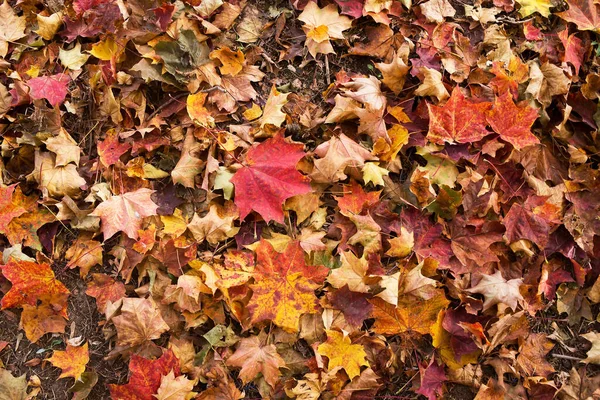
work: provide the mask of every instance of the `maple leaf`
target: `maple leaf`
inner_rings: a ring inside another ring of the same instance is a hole
[[[346,372],[351,380],[355,377],[360,375],[360,370],[361,366],[365,366],[369,367],[369,363],[366,359],[366,353],[362,345],[352,344],[350,338],[343,333],[332,330],[327,330],[327,341],[319,345],[317,350],[320,355],[328,357],[328,370],[331,371],[338,367],[342,367]]]
[[[285,121],[286,115],[282,110],[283,106],[286,104],[289,93],[279,93],[274,85],[271,89],[269,96],[263,110],[262,115],[257,122],[258,126],[262,129],[269,125],[276,127],[280,127],[283,122]]]
[[[328,298],[332,306],[342,311],[347,322],[358,328],[361,326],[365,319],[369,318],[369,316],[372,310],[372,305],[366,300],[371,297],[371,295],[350,291],[347,284],[332,293],[328,294]]]
[[[25,373],[18,377],[14,377],[11,372],[3,368],[0,368],[0,400],[27,400],[31,398],[27,392],[28,385]]]
[[[568,92],[571,83],[562,68],[547,62],[540,66],[537,62],[532,62],[530,65],[530,81],[527,87],[526,92],[531,94],[541,103],[546,107],[550,105],[555,95],[561,95]]]
[[[501,303],[506,305],[515,310],[517,309],[518,300],[523,300],[523,298],[519,291],[519,287],[522,285],[523,279],[514,279],[508,280],[504,279],[500,271],[496,271],[493,275],[483,275],[481,279],[476,286],[471,287],[468,291],[472,293],[478,293],[484,295],[485,299],[483,306],[484,311],[497,304]]]
[[[62,372],[59,378],[72,377],[76,380],[79,380],[84,372],[89,361],[88,342],[81,346],[72,346],[68,344],[65,351],[54,351],[51,357],[47,359],[54,367],[60,368]]]
[[[473,233],[467,230],[458,229],[452,236],[452,249],[455,255],[463,265],[468,266],[471,262],[482,267],[485,263],[498,261],[497,256],[490,250],[490,246],[494,243],[502,241],[502,234],[497,232],[483,232]]]
[[[551,13],[550,8],[554,6],[550,0],[516,0],[521,6],[519,10],[520,16],[524,18],[536,12],[543,16],[547,18],[549,17]]]
[[[35,152],[35,169],[29,176],[39,183],[40,188],[47,192],[50,197],[61,197],[66,196],[73,197],[77,197],[81,191],[81,187],[85,185],[86,181],[79,174],[75,165],[71,164],[61,166],[56,163],[57,157],[50,152]]]
[[[175,373],[172,369],[168,374],[162,377],[160,386],[154,396],[158,400],[187,400],[195,396],[196,393],[192,391],[195,385],[196,381],[187,379],[185,376],[181,376],[175,377]]]
[[[443,291],[438,289],[435,293],[433,297],[428,300],[422,300],[410,295],[401,296],[398,300],[398,305],[394,306],[380,298],[373,298],[368,301],[374,306],[372,316],[376,319],[373,328],[374,332],[381,334],[392,335],[408,332],[416,332],[424,335],[430,333],[430,329],[437,319],[439,312],[447,307],[450,302],[446,298]]]
[[[195,178],[202,170],[205,163],[196,156],[200,146],[198,144],[195,140],[193,135],[191,133],[186,135],[183,146],[180,159],[177,164],[171,172],[171,175],[173,179],[173,183],[177,183],[189,188],[193,188]]]
[[[296,163],[305,156],[302,144],[293,144],[286,142],[282,134],[278,134],[272,138],[250,149],[246,156],[246,165],[237,171],[231,179],[236,189],[235,203],[239,209],[241,221],[253,210],[259,213],[267,222],[273,220],[282,224],[284,220],[282,205],[285,200],[296,195],[307,193],[311,191],[309,179],[296,170]],[[272,156],[277,153],[276,159]]]
[[[379,200],[382,191],[365,192],[362,186],[352,179],[349,185],[343,185],[343,196],[338,197],[334,197],[338,204],[341,213],[347,216],[350,214],[359,214],[366,208],[376,204]]]
[[[65,50],[62,48],[59,49],[59,59],[62,65],[71,70],[75,71],[81,69],[86,63],[90,56],[87,54],[81,53],[81,45],[78,41],[74,47],[69,50]]]
[[[306,265],[303,251],[298,242],[290,242],[283,253],[276,252],[271,244],[262,239],[256,250],[257,256],[257,265],[254,271],[255,283],[249,286],[254,291],[247,307],[253,324],[266,320],[270,320],[277,325],[290,332],[297,332],[300,318],[302,314],[318,312],[318,302],[314,292],[323,281],[328,272],[328,268],[321,266],[317,267]]]
[[[375,160],[378,158],[372,155],[369,151],[342,133],[338,136],[335,136],[328,141],[318,146],[313,153],[321,158],[314,160],[315,169],[312,174],[312,178],[318,182],[334,182],[348,178],[345,172],[347,167],[362,168],[367,160]]]
[[[420,6],[421,11],[426,18],[428,22],[434,22],[439,24],[444,22],[445,17],[452,17],[455,15],[456,11],[452,6],[448,0],[430,0],[419,5]]]
[[[45,142],[47,149],[56,154],[55,165],[58,166],[64,166],[70,163],[72,163],[79,166],[81,150],[77,143],[69,134],[65,129],[61,128],[57,136],[53,136],[45,140]]]
[[[56,279],[53,271],[47,263],[39,264],[31,261],[17,260],[11,259],[6,265],[2,266],[2,273],[12,284],[11,288],[2,299],[0,303],[3,309],[15,307],[23,308],[21,315],[21,325],[25,331],[27,338],[34,343],[45,334],[51,332],[64,332],[67,316],[67,299],[70,292],[61,282]]]
[[[187,108],[188,113],[191,119],[197,124],[204,127],[214,127],[215,122],[210,112],[204,107],[208,94],[199,92],[195,94],[190,94],[187,98],[186,102]]]
[[[526,239],[536,244],[543,249],[548,241],[548,236],[550,231],[550,227],[547,222],[542,216],[538,215],[522,205],[515,203],[504,218],[503,222],[506,228],[506,236],[510,242],[515,242],[522,239]]]
[[[344,94],[349,97],[364,104],[367,108],[368,111],[380,110],[384,109],[387,101],[385,96],[382,92],[380,86],[380,82],[375,76],[371,76],[367,77],[359,77],[354,79],[350,82],[344,84]]]
[[[460,88],[455,87],[448,101],[442,106],[437,106],[427,103],[430,118],[427,138],[431,141],[438,144],[449,143],[469,143],[479,141],[490,133],[485,129],[487,124],[485,119],[486,113],[492,105],[488,102],[475,103],[466,99]]]
[[[0,57],[4,57],[7,55],[9,42],[14,42],[26,36],[25,31],[27,24],[27,20],[26,16],[18,16],[10,5],[7,0],[4,0],[0,8]]]
[[[487,121],[494,131],[499,134],[502,139],[510,143],[518,150],[531,145],[538,144],[540,140],[531,133],[530,128],[538,117],[538,110],[525,104],[516,105],[514,102],[511,94],[507,91],[500,96],[496,97],[492,108],[487,115]]]
[[[443,101],[449,98],[450,96],[447,90],[442,81],[442,74],[438,71],[431,68],[426,67],[421,69],[424,76],[424,79],[420,86],[415,90],[415,95],[420,96],[427,96],[436,97],[439,101]]]
[[[17,184],[8,186],[0,187],[0,233],[4,234],[6,233],[10,223],[14,218],[18,217],[27,212],[25,208],[17,202],[13,200],[13,194],[17,185]]]
[[[567,21],[576,24],[579,30],[590,30],[598,33],[600,30],[600,4],[595,0],[570,0],[566,2],[569,6],[569,9],[555,14]]]
[[[244,53],[240,50],[235,52],[226,46],[213,51],[209,54],[211,59],[217,59],[223,64],[219,67],[221,75],[229,75],[234,76],[242,71],[245,59]]]
[[[120,231],[124,232],[129,238],[136,239],[140,236],[138,231],[142,228],[142,219],[149,216],[156,215],[157,205],[151,200],[151,196],[155,191],[144,188],[134,191],[112,197],[98,205],[94,211],[90,215],[100,217],[102,224],[102,230],[105,242],[116,233]]]
[[[286,363],[277,352],[277,347],[273,344],[265,345],[266,334],[262,333],[260,335],[242,339],[239,343],[238,347],[234,354],[227,358],[226,365],[241,368],[239,376],[243,383],[246,384],[254,379],[261,373],[267,383],[274,389],[281,375],[280,368],[286,367]]]
[[[115,280],[107,274],[94,273],[92,276],[92,281],[88,283],[86,294],[96,299],[97,308],[100,312],[104,312],[105,309],[108,302],[114,303],[124,297],[126,293],[125,285],[121,282]]]
[[[55,74],[57,75],[46,76],[30,79],[27,83],[30,89],[30,97],[36,100],[46,99],[51,105],[55,107],[63,103],[68,92],[68,85],[70,81],[70,77],[68,75],[60,74]]]
[[[359,18],[363,16],[363,12],[364,0],[333,0],[337,3],[341,10],[341,13],[355,18]]]
[[[546,334],[540,333],[531,333],[520,343],[519,354],[516,360],[518,368],[522,371],[523,376],[540,376],[546,378],[555,371],[554,367],[545,359],[546,355],[553,349],[554,343],[548,339]]]
[[[333,270],[327,278],[327,280],[334,288],[340,288],[346,285],[352,291],[366,293],[369,291],[369,280],[367,276],[368,266],[368,261],[364,258],[359,258],[351,251],[347,251],[341,254],[341,267]]]
[[[310,53],[314,57],[321,53],[326,54],[334,53],[333,47],[330,41],[332,39],[343,39],[344,37],[342,32],[350,28],[352,23],[351,19],[347,17],[339,15],[336,5],[330,4],[323,8],[319,8],[316,2],[311,1],[305,7],[302,13],[298,16],[298,20],[304,23],[303,28],[307,38],[305,43]]]
[[[204,217],[199,217],[196,213],[187,227],[199,243],[205,240],[214,245],[221,241],[234,236],[240,229],[233,226],[233,222],[238,219],[238,215],[236,207],[231,202],[227,202],[224,207],[215,203],[210,206],[209,211]]]
[[[121,314],[113,319],[118,334],[117,345],[125,347],[132,347],[145,344],[149,341],[160,338],[161,334],[171,329],[162,318],[160,311],[154,301],[148,299],[134,298],[124,298],[121,310]]]
[[[37,342],[41,337],[48,333],[64,333],[66,325],[66,319],[67,295],[55,296],[56,301],[52,303],[44,302],[36,306],[31,306],[25,303],[22,307],[23,309],[21,315],[20,326],[25,332],[27,339],[33,343]]]
[[[115,130],[109,130],[106,135],[105,139],[103,141],[99,141],[97,145],[97,149],[100,160],[104,166],[108,167],[114,165],[118,161],[120,157],[128,151],[131,147],[131,143],[120,143],[118,135]]]
[[[420,387],[417,393],[426,396],[430,400],[435,400],[438,398],[437,394],[441,395],[442,383],[447,380],[446,374],[444,372],[444,368],[435,361],[435,357],[432,358],[429,364],[426,368],[419,366],[421,381]]]
[[[78,267],[80,268],[80,273],[81,277],[85,277],[93,266],[100,264],[102,264],[103,256],[103,251],[102,244],[99,242],[94,240],[90,240],[82,236],[77,239],[65,254],[65,258],[70,261],[68,262],[67,267],[72,269]]]
[[[569,35],[568,29],[564,29],[566,30],[561,31],[558,35],[565,49],[564,54],[564,61],[572,64],[575,68],[575,72],[578,74],[583,62],[584,56],[585,56],[586,48],[583,41],[576,36],[576,34]],[[582,86],[582,93],[585,94],[585,90]],[[593,77],[593,75],[588,75],[588,77]]]
[[[410,69],[410,67],[406,65],[400,54],[396,54],[390,63],[375,63],[375,65],[381,72],[383,76],[382,82],[396,94],[399,94],[402,90],[408,73]]]
[[[178,360],[172,350],[165,350],[161,357],[155,360],[150,360],[139,356],[135,354],[132,355],[129,364],[129,370],[131,373],[128,384],[122,385],[108,384],[112,400],[156,400],[155,394],[161,385],[161,378],[167,375],[172,371],[176,377],[181,374]]]
[[[11,288],[2,299],[0,303],[3,309],[17,307],[21,307],[26,304],[31,306],[35,306],[39,300],[51,303],[59,300],[56,304],[61,306],[66,318],[66,301],[63,305],[63,295],[70,295],[69,291],[61,282],[57,280],[53,271],[49,265],[45,263],[40,264],[29,261],[21,261],[11,260],[5,265],[1,266],[3,276],[7,278],[12,284]]]

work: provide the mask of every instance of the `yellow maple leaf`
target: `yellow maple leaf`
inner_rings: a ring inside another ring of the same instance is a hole
[[[550,0],[516,0],[521,6],[519,13],[521,17],[526,17],[536,12],[545,17],[549,17],[551,13],[550,9],[553,5]]]
[[[330,371],[337,367],[342,367],[346,372],[351,380],[355,377],[360,375],[360,366],[370,366],[366,358],[366,353],[362,345],[352,344],[349,337],[338,331],[327,330],[327,341],[319,345],[317,350],[320,355],[325,356],[329,358],[328,369]]]

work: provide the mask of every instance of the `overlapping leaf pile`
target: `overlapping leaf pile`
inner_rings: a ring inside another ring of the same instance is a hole
[[[598,129],[600,4],[593,0],[496,0],[468,2],[445,0],[335,0],[305,1],[140,0],[4,1],[0,7],[0,118],[1,147],[0,224],[2,309],[0,399],[44,398],[183,399],[297,398],[302,400],[370,398],[387,395],[492,399],[599,399],[600,329],[600,186]],[[75,336],[71,307],[78,281],[96,302],[105,343]],[[29,343],[55,343],[42,364],[21,361],[19,327]],[[98,374],[89,354],[130,366],[128,375]],[[70,395],[34,375],[54,367],[73,384]],[[70,268],[80,272],[75,284],[66,279]]]

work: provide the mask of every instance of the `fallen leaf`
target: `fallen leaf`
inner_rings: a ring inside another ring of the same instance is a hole
[[[62,372],[58,379],[69,377],[79,380],[84,372],[89,361],[88,343],[86,342],[84,345],[76,347],[68,344],[65,351],[54,351],[51,357],[47,359],[53,366],[62,370]]]
[[[305,262],[303,251],[297,242],[290,242],[283,253],[277,253],[267,241],[262,239],[257,249],[257,265],[254,271],[255,284],[250,285],[253,292],[252,297],[247,307],[253,324],[263,321],[269,320],[289,332],[297,332],[301,315],[318,312],[318,302],[314,292],[323,281],[329,270],[322,266],[308,266]]]
[[[86,294],[96,299],[97,308],[100,312],[104,312],[108,302],[114,303],[124,297],[126,293],[125,285],[121,282],[115,280],[107,274],[95,273],[91,275],[93,280],[89,282],[87,287]]]
[[[155,395],[160,386],[162,377],[167,375],[172,371],[176,377],[180,375],[179,361],[171,350],[165,350],[161,357],[155,360],[146,359],[135,354],[132,355],[129,364],[129,370],[131,374],[128,383],[124,385],[108,384],[112,400],[156,400]]]
[[[519,300],[523,300],[523,298],[519,291],[519,287],[522,285],[523,279],[514,279],[508,280],[504,279],[500,271],[496,271],[493,275],[483,275],[481,279],[476,286],[471,287],[468,291],[472,293],[478,293],[484,295],[485,299],[483,306],[484,311],[499,303],[504,304],[516,311],[518,302]]]
[[[506,91],[503,95],[496,97],[492,109],[488,112],[487,121],[494,131],[499,134],[502,139],[510,143],[518,150],[520,150],[525,147],[539,143],[539,139],[531,133],[531,127],[538,117],[538,111],[535,109],[525,104],[515,104],[510,93]]]
[[[307,193],[311,190],[308,178],[299,173],[296,168],[298,161],[305,156],[303,145],[287,143],[282,134],[277,134],[276,136],[250,149],[246,156],[246,165],[237,171],[231,179],[236,189],[235,203],[239,209],[241,221],[253,210],[259,213],[267,222],[273,220],[280,223],[284,223],[284,217],[282,205],[285,200],[296,195]],[[277,154],[278,158],[273,158],[272,154]]]
[[[145,344],[149,341],[159,338],[163,332],[167,332],[170,328],[163,319],[157,306],[152,300],[137,298],[123,298],[123,304],[121,310],[121,314],[113,319],[117,332],[117,343],[119,346],[132,347]]]
[[[269,385],[274,389],[282,373],[278,370],[286,366],[285,362],[278,353],[275,344],[270,344],[266,345],[260,341],[266,338],[266,334],[243,339],[239,342],[238,347],[234,354],[227,358],[226,365],[241,368],[239,376],[243,383],[246,384],[254,379],[261,373],[264,378]]]
[[[309,2],[297,19],[304,23],[303,28],[307,38],[305,43],[311,55],[315,57],[319,54],[327,54],[334,53],[333,47],[330,41],[332,39],[344,39],[343,32],[351,27],[352,22],[350,18],[342,16],[338,13],[337,8],[334,4],[330,4],[323,8],[319,8],[316,2]]]
[[[161,379],[161,383],[154,397],[159,400],[187,400],[193,397],[196,393],[192,391],[197,381],[188,379],[184,375],[176,377],[172,369],[167,375],[163,375]]]
[[[360,375],[360,370],[361,366],[369,366],[363,346],[356,344],[352,344],[350,338],[343,333],[337,331],[327,330],[327,341],[319,345],[317,350],[320,355],[328,357],[328,370],[331,371],[338,367],[342,367],[346,372],[351,380],[355,377]]]
[[[46,99],[54,107],[61,105],[64,101],[68,92],[68,85],[70,81],[70,76],[63,74],[55,74],[57,75],[45,76],[31,79],[26,82],[28,87],[30,88],[30,95],[34,100]]]
[[[594,0],[570,0],[566,2],[569,6],[568,10],[555,14],[567,21],[576,24],[579,30],[589,30],[597,32],[600,28],[600,5]]]
[[[469,143],[478,141],[489,134],[486,128],[486,112],[490,109],[491,104],[487,102],[476,103],[466,99],[460,88],[454,88],[451,96],[447,102],[442,106],[437,106],[427,103],[430,118],[427,138],[431,141],[438,144],[449,143]]]
[[[151,199],[153,190],[143,188],[132,192],[128,192],[121,195],[114,196],[98,205],[94,211],[90,215],[100,217],[102,224],[102,230],[105,242],[116,233],[120,231],[124,232],[127,236],[133,239],[137,239],[142,225],[142,218],[155,215],[158,207]]]

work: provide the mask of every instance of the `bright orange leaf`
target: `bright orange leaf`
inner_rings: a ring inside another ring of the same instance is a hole
[[[308,266],[305,262],[303,250],[297,242],[290,242],[283,253],[277,253],[269,242],[262,239],[257,249],[257,265],[254,272],[255,283],[250,286],[254,292],[248,306],[252,324],[268,320],[290,332],[298,332],[300,317],[304,314],[318,312],[318,301],[314,292],[320,285],[329,271],[324,266]]]
[[[478,141],[490,133],[486,129],[486,112],[491,108],[491,103],[487,102],[476,103],[466,98],[459,87],[455,87],[452,92],[451,96],[443,106],[437,106],[428,103],[429,115],[430,119],[427,137],[430,141],[438,144],[451,143],[469,143]]]
[[[54,351],[52,356],[47,359],[54,367],[60,368],[62,372],[59,378],[72,377],[76,380],[80,379],[82,374],[85,372],[86,366],[89,361],[89,355],[88,344],[87,341],[84,345],[76,347],[68,344],[65,351]]]

